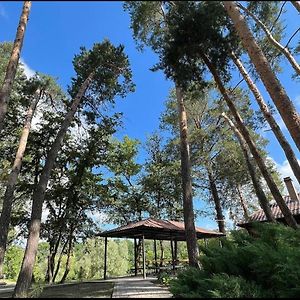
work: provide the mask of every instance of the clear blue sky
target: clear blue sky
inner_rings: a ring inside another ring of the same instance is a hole
[[[109,38],[114,44],[125,44],[125,51],[129,57],[133,72],[133,79],[136,85],[136,92],[117,102],[117,110],[123,112],[124,128],[118,133],[119,137],[126,135],[132,138],[136,138],[144,142],[149,134],[158,129],[160,115],[164,108],[163,104],[172,85],[171,81],[166,81],[163,74],[159,72],[152,73],[149,69],[158,59],[149,49],[142,53],[137,51],[129,25],[129,15],[122,10],[122,1],[107,2],[80,1],[76,2],[52,1],[33,1],[21,57],[28,66],[33,70],[48,74],[58,78],[58,82],[65,89],[74,73],[72,65],[73,55],[79,52],[79,47],[83,45],[89,48],[93,43],[101,41],[105,38]],[[14,40],[23,2],[19,1],[1,1],[0,6],[0,42]],[[291,175],[290,171],[285,158],[277,142],[270,133],[263,133],[270,141],[268,148],[269,154],[278,165],[279,170],[284,176]],[[279,76],[290,97],[299,110],[300,106],[300,94],[299,83],[291,81],[289,71]],[[287,39],[300,23],[300,17],[290,3],[287,3],[288,14]],[[209,228],[216,228],[215,222],[204,218],[197,221],[197,225]],[[261,90],[268,101],[269,98],[260,84]],[[289,137],[299,160],[299,153]],[[287,62],[282,67],[291,70]],[[196,207],[203,206],[196,199]],[[299,41],[299,33],[294,40]],[[284,133],[289,134],[283,126]],[[141,161],[143,158],[143,152],[141,152]]]

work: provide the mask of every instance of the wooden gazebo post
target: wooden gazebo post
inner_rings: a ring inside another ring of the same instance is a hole
[[[145,242],[144,233],[142,236],[143,252],[143,278],[146,279],[146,268],[145,253]]]
[[[174,253],[175,263],[175,267],[178,263],[178,241],[176,240],[174,240]]]
[[[104,280],[106,280],[107,276],[106,278],[107,268],[107,237],[105,237],[105,242],[104,257]]]
[[[134,260],[135,272],[135,276],[137,276],[137,241],[135,237],[134,240]]]
[[[156,275],[158,273],[158,269],[157,254],[157,249],[156,240],[154,240],[154,247],[155,261],[155,271]]]
[[[175,272],[175,265],[174,254],[173,239],[173,238],[170,239],[171,247],[172,260],[172,264],[173,272]]]

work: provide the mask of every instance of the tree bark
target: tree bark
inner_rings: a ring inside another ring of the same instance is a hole
[[[296,8],[299,13],[300,13],[300,1],[291,1],[292,5]]]
[[[262,81],[273,101],[299,150],[300,150],[300,117],[294,106],[276,76],[273,72],[264,54],[251,33],[244,18],[240,13],[238,8],[234,1],[223,1],[224,6],[228,14],[232,20],[244,47],[247,51]]]
[[[207,168],[208,175],[209,181],[210,189],[215,206],[217,218],[218,228],[219,226],[219,231],[225,234],[226,233],[225,226],[224,216],[222,210],[221,202],[217,188],[215,181],[213,177],[212,172],[208,166]]]
[[[50,254],[48,272],[49,270],[48,281],[49,283],[53,283],[55,280],[56,275],[54,274],[58,272],[59,266],[57,266],[57,270],[55,273],[55,260],[58,250],[61,241],[62,235],[62,228],[60,228],[59,236],[55,242],[55,244],[50,250]]]
[[[28,109],[23,129],[21,135],[18,148],[16,154],[12,169],[7,182],[3,202],[2,210],[0,218],[0,278],[3,278],[3,265],[6,248],[9,227],[11,219],[11,215],[13,200],[14,193],[19,174],[21,169],[23,157],[26,149],[28,137],[30,132],[31,125],[34,113],[42,94],[41,90],[38,95],[35,96],[30,105]]]
[[[198,248],[194,217],[192,190],[191,168],[190,157],[188,138],[187,118],[183,98],[182,91],[180,87],[176,85],[176,94],[178,105],[180,132],[181,165],[182,188],[183,190],[183,204],[184,216],[185,230],[188,253],[189,261],[189,265],[197,268],[199,267],[198,260],[199,253]]]
[[[242,119],[237,110],[233,102],[230,98],[222,82],[216,69],[213,65],[209,60],[205,54],[201,53],[202,58],[212,74],[219,90],[224,98],[234,118],[238,128],[246,142],[249,148],[251,153],[257,164],[276,202],[280,208],[283,214],[288,225],[296,229],[298,228],[298,225],[282,196],[277,186],[269,172],[265,163],[252,139],[248,130],[244,124]]]
[[[230,119],[225,113],[222,113],[222,115],[229,125],[234,132],[241,146],[246,162],[249,172],[254,188],[256,194],[259,201],[260,205],[264,212],[268,221],[271,222],[275,222],[275,219],[270,207],[269,202],[265,194],[257,176],[256,175],[255,168],[250,158],[247,147],[247,144],[243,136]]]
[[[55,271],[53,277],[53,283],[54,283],[58,274],[60,267],[62,259],[65,249],[66,248],[68,244],[68,239],[63,245],[62,250],[61,248],[60,256],[59,256]]]
[[[24,38],[26,28],[29,17],[30,10],[31,6],[31,1],[24,1],[22,12],[20,18],[19,24],[17,30],[15,39],[11,55],[6,71],[5,77],[0,92],[0,133],[3,128],[5,115],[7,111],[7,107],[9,100],[16,73],[19,60]]]
[[[289,143],[285,137],[264,100],[260,92],[254,83],[244,67],[242,63],[236,56],[233,52],[232,57],[233,61],[239,70],[241,74],[246,82],[249,88],[252,92],[264,116],[271,128],[279,143],[284,151],[288,161],[292,169],[295,176],[300,184],[300,167],[294,152]]]
[[[237,187],[237,189],[238,195],[240,200],[244,215],[245,222],[249,220],[249,216],[248,209],[246,202],[242,194],[242,192],[239,184]],[[247,155],[248,157],[250,156],[248,155]]]
[[[287,58],[291,65],[299,76],[300,74],[300,67],[299,65],[289,50],[282,45],[273,37],[271,33],[265,25],[250,11],[246,8],[240,4],[238,4],[238,7],[245,11],[249,16],[251,16],[258,26],[263,29],[267,37],[273,46],[281,52]]]
[[[46,189],[54,163],[62,144],[64,137],[84,94],[90,83],[95,73],[91,73],[81,86],[75,98],[74,99],[70,109],[65,118],[49,152],[43,169],[40,176],[39,182],[33,194],[33,199],[31,217],[31,222],[29,231],[29,235],[21,268],[15,288],[13,297],[20,297],[26,295],[30,284],[30,279],[32,275],[38,245],[40,230],[42,210]]]
[[[73,231],[71,228],[71,232],[69,237],[68,246],[67,259],[66,264],[65,271],[60,282],[61,284],[64,283],[69,273],[70,269],[70,260],[73,244]]]

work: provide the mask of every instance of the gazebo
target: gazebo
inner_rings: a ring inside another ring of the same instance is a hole
[[[135,270],[135,275],[137,275],[137,239],[142,239],[143,272],[143,277],[146,278],[146,268],[145,245],[145,239],[154,240],[154,249],[156,270],[157,272],[157,261],[156,240],[168,240],[171,242],[172,262],[173,270],[175,270],[175,258],[177,255],[174,251],[174,247],[173,243],[177,241],[186,241],[184,223],[176,221],[150,219],[130,223],[124,226],[123,226],[96,234],[96,236],[103,237],[105,238],[104,265],[104,279],[106,279],[107,267],[107,240],[109,237],[114,238],[130,238],[134,239]],[[225,236],[225,234],[215,231],[207,230],[202,228],[196,227],[196,234],[198,239],[207,238],[213,238]]]

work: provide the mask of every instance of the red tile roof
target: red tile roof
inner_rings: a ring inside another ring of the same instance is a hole
[[[185,228],[184,223],[176,221],[160,220],[150,218],[145,220],[130,223],[124,226],[123,226],[97,234],[99,236],[122,237],[131,237],[140,235],[143,233],[145,234],[145,238],[170,239],[172,237],[176,239],[181,240],[185,239]],[[217,231],[207,230],[196,226],[196,231],[198,238],[209,237],[216,237],[223,236],[225,235]]]
[[[262,222],[267,221],[264,211],[261,209],[252,214],[247,222],[242,222],[236,225],[243,227],[253,222]],[[291,212],[294,216],[299,215],[300,215],[300,200],[293,200],[291,200],[289,196],[284,196],[284,199],[288,207],[291,211]],[[284,218],[283,214],[277,204],[278,203],[275,203],[270,205],[272,213],[274,214],[275,219],[280,219]],[[300,193],[298,193],[298,195],[299,199],[300,199]]]

